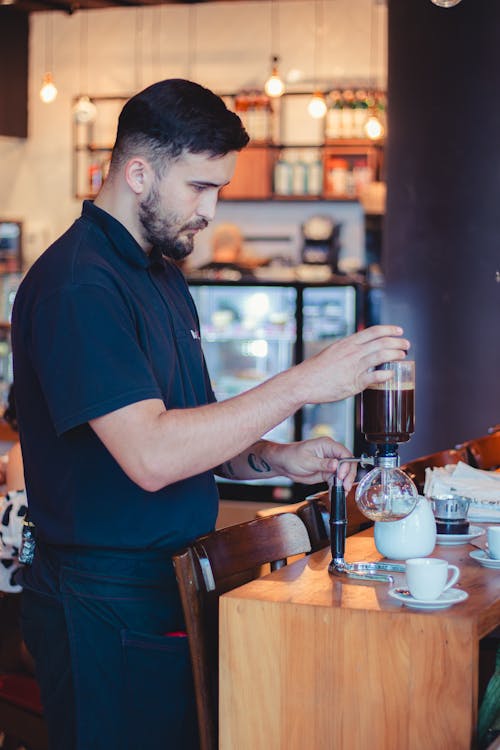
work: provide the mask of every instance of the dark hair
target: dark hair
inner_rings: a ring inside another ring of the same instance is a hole
[[[239,151],[250,141],[239,117],[228,109],[222,99],[207,88],[193,82],[181,79],[169,79],[153,84],[131,98],[124,106],[119,117],[116,140],[114,145],[112,163],[118,163],[129,157],[133,151],[145,152],[153,162],[163,158],[176,158],[185,150],[194,153],[206,152],[214,156],[222,156],[231,151]]]

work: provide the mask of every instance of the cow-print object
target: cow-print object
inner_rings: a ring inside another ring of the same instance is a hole
[[[14,576],[20,565],[17,559],[21,543],[23,522],[27,509],[26,492],[22,491],[10,491],[4,496],[0,496],[0,591],[19,592],[22,588],[14,581]]]

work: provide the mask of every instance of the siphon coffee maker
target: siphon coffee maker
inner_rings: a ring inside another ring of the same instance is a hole
[[[363,455],[359,458],[344,459],[340,462],[357,462],[363,467],[374,466],[362,479],[357,486],[355,501],[362,513],[373,521],[396,521],[410,514],[418,502],[418,491],[415,485],[399,467],[398,445],[409,440],[414,431],[415,362],[410,359],[382,364],[378,369],[389,370],[393,373],[390,380],[371,386],[362,393],[362,430],[368,442],[374,444],[376,448],[374,456]],[[331,492],[331,507],[330,524],[332,560],[329,567],[330,573],[340,573],[363,580],[379,580],[392,581],[391,572],[404,572],[404,565],[386,562],[366,562],[346,563],[344,557],[347,520],[345,491],[337,473]]]

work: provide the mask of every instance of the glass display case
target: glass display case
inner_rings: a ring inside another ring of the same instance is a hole
[[[318,352],[336,339],[354,333],[357,324],[358,288],[354,285],[308,284],[302,283],[206,281],[193,279],[188,282],[199,313],[203,348],[217,400],[227,399],[253,387],[283,370]],[[355,437],[355,399],[348,399],[341,402],[307,406],[269,432],[265,437],[280,442],[286,442],[324,435],[331,436],[353,450]],[[220,495],[226,499],[288,499],[304,496],[303,488],[293,486],[282,477],[269,480],[234,484],[220,479]]]

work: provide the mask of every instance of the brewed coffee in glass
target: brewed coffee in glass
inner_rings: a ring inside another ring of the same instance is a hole
[[[362,430],[368,442],[378,444],[397,444],[407,442],[414,431],[415,389],[415,362],[410,360],[383,363],[378,369],[389,370],[393,373],[393,377],[388,381],[370,387],[363,391],[362,398]]]

